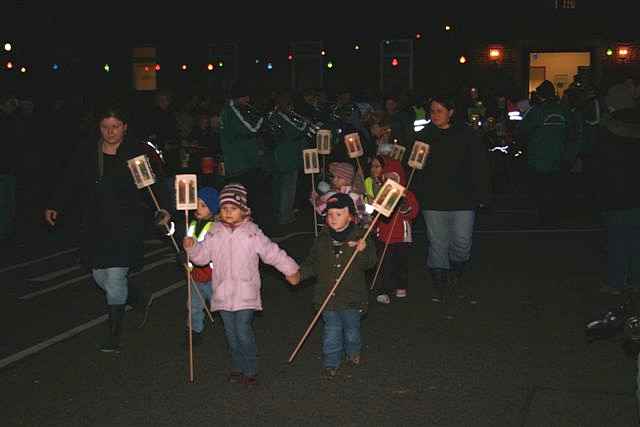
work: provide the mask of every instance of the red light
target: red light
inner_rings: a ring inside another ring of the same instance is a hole
[[[161,65],[157,64],[155,66],[155,71],[160,71],[160,66]]]
[[[181,67],[182,70],[185,71],[187,70],[187,66],[186,64],[182,64]]]
[[[8,69],[12,69],[13,67],[13,63],[10,61],[6,63],[6,68]]]
[[[145,72],[149,72],[150,70],[148,66],[144,66],[144,70]]]
[[[394,68],[395,67],[399,65],[399,62],[397,58],[393,58],[391,62],[391,64]]]
[[[415,38],[417,39],[421,39],[422,36],[421,33],[416,33]]]
[[[629,48],[625,47],[622,47],[618,48],[618,56],[622,58],[625,58],[629,56]]]
[[[290,62],[291,61],[293,60],[293,55],[291,54],[289,54],[287,58]]]
[[[211,63],[210,62],[207,66],[207,68],[209,71],[213,71],[214,67],[215,66]]]

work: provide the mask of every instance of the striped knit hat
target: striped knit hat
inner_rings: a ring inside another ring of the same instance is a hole
[[[347,181],[351,186],[354,179],[354,169],[352,165],[348,163],[342,162],[334,162],[329,164],[329,170],[330,174],[336,177],[341,178]]]
[[[230,203],[235,205],[245,211],[250,211],[248,204],[247,197],[247,191],[245,187],[241,184],[237,183],[232,183],[224,186],[221,191],[219,195],[219,205],[221,206],[226,203]]]

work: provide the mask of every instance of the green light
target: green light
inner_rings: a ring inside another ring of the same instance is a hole
[[[104,71],[108,72],[110,71],[110,67],[109,64],[105,64],[103,67]]]
[[[610,48],[609,47],[606,51],[606,55],[608,56],[612,56],[613,54],[613,50]]]
[[[332,61],[329,61],[326,66],[328,67],[326,68],[332,69],[334,65]]]
[[[223,67],[224,65],[224,64],[221,60],[218,64],[219,67]]]

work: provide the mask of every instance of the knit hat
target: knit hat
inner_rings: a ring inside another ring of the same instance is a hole
[[[608,108],[613,111],[616,111],[635,107],[635,101],[633,95],[633,91],[631,87],[627,85],[623,84],[616,84],[609,89],[606,96],[605,100]]]
[[[211,187],[204,187],[198,190],[198,198],[202,200],[208,208],[213,216],[219,212],[219,196],[218,191]]]
[[[354,169],[352,165],[348,163],[342,162],[334,162],[329,165],[329,170],[330,174],[337,178],[341,178],[347,181],[351,186],[354,178]]]
[[[219,200],[219,205],[221,206],[227,203],[233,204],[245,211],[250,211],[248,204],[247,197],[247,191],[245,187],[241,184],[237,183],[231,183],[233,184],[228,184],[223,187],[220,193]]]
[[[326,213],[330,209],[337,209],[348,208],[350,213],[355,216],[357,213],[354,202],[350,195],[343,193],[334,193],[327,201],[326,207],[324,211]]]

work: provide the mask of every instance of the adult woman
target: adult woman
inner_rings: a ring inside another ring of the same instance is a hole
[[[100,349],[105,352],[118,351],[124,313],[128,295],[128,275],[130,271],[142,265],[143,255],[145,206],[142,202],[147,193],[137,189],[127,165],[127,160],[146,153],[150,159],[155,159],[154,154],[147,146],[127,139],[127,121],[125,113],[119,107],[111,106],[102,111],[98,117],[101,137],[98,141],[80,145],[68,164],[67,169],[44,214],[46,222],[53,226],[67,203],[73,198],[82,213],[81,230],[81,262],[92,271],[92,275],[99,287],[105,291],[108,306],[109,328],[107,340]],[[165,193],[157,184],[154,189],[162,200]],[[157,172],[160,167],[153,167]]]
[[[416,139],[430,144],[430,153],[426,167],[416,177],[416,185],[414,190],[419,200],[427,228],[429,247],[427,264],[432,274],[435,292],[433,302],[443,302],[447,286],[456,286],[470,258],[476,207],[487,203],[489,196],[489,174],[486,153],[474,131],[463,123],[454,120],[455,108],[453,98],[446,96],[439,96],[432,99],[430,105],[430,113],[431,123],[416,135]]]

